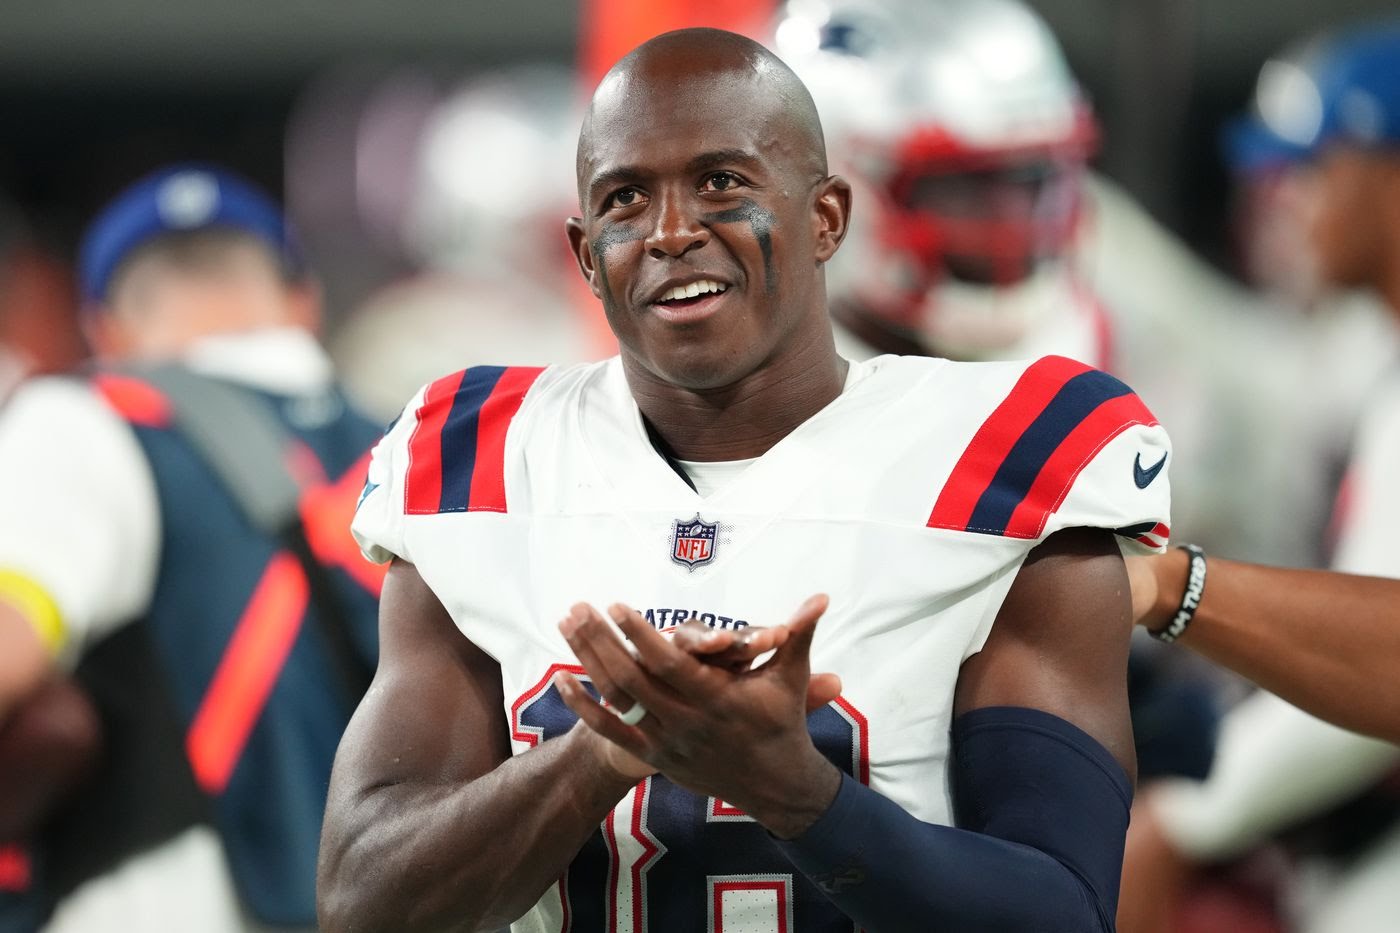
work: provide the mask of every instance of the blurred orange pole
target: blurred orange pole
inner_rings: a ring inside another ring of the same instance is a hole
[[[778,0],[582,0],[580,48],[580,80],[589,92],[613,64],[633,48],[656,35],[676,29],[703,26],[725,29],[761,39],[776,10]]]

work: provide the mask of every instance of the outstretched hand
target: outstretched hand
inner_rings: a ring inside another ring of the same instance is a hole
[[[672,641],[659,633],[635,611],[617,604],[608,612],[635,650],[635,655],[596,611],[585,605],[576,605],[560,627],[607,706],[602,705],[568,673],[557,674],[556,684],[565,701],[587,727],[632,757],[638,770],[650,766],[696,793],[715,796],[743,809],[778,835],[796,835],[825,810],[839,783],[839,773],[815,748],[806,727],[806,714],[840,695],[840,680],[831,674],[810,675],[809,652],[816,624],[829,603],[823,595],[809,598],[785,625],[744,635],[722,632],[718,637],[683,628]],[[647,713],[632,726],[619,717],[640,702]],[[771,649],[773,656],[755,669],[751,661]]]

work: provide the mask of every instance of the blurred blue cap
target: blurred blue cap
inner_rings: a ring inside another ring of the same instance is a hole
[[[1222,132],[1222,143],[1228,162],[1235,171],[1249,173],[1291,164],[1304,160],[1308,154],[1307,148],[1290,142],[1274,133],[1255,115],[1239,116],[1226,123]]]
[[[169,166],[137,181],[112,200],[88,226],[79,249],[78,272],[84,300],[95,303],[104,301],[117,268],[137,249],[157,236],[172,232],[217,228],[241,229],[261,239],[292,272],[299,272],[303,266],[297,242],[279,205],[254,185],[225,169],[206,164],[190,163]]]
[[[1324,147],[1337,143],[1373,148],[1400,145],[1400,19],[1392,18],[1318,39],[1266,63],[1259,76],[1252,114],[1228,124],[1223,139],[1228,159],[1236,169],[1243,171],[1310,158]]]

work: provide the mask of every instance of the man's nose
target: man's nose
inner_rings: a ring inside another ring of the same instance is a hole
[[[693,198],[680,193],[668,193],[661,196],[655,215],[654,223],[644,245],[654,257],[678,257],[706,243],[710,236],[709,230],[701,221],[699,206]]]

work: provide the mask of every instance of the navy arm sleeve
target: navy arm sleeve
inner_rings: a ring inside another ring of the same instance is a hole
[[[1029,708],[991,707],[965,713],[953,725],[953,786],[957,828],[922,822],[884,796],[846,776],[830,809],[802,835],[777,845],[840,908],[869,933],[955,929],[961,931],[1035,931],[1039,933],[1112,932],[1132,791],[1126,772],[1099,742],[1058,716]]]

